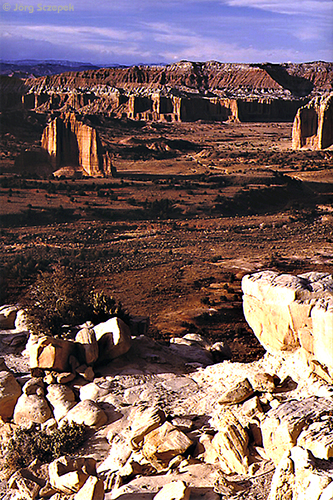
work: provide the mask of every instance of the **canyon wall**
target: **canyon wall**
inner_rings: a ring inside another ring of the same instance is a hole
[[[220,90],[230,92],[241,90],[249,92],[253,90],[279,92],[285,95],[290,93],[297,97],[302,97],[321,90],[330,90],[333,76],[333,63],[319,61],[311,63],[295,64],[290,63],[282,64],[247,64],[221,63],[216,61],[200,62],[181,61],[170,65],[161,66],[135,66],[123,68],[103,68],[96,70],[69,72],[37,78],[29,78],[25,80],[26,85],[38,92],[45,88],[86,89],[102,85],[109,87],[131,90],[139,88],[159,89],[167,87],[180,89],[184,88],[202,92],[209,90]]]
[[[134,120],[173,122],[190,122],[199,120],[212,121],[225,121],[229,120],[245,122],[288,121],[292,122],[299,107],[306,103],[305,99],[289,100],[277,99],[265,97],[261,98],[223,98],[216,96],[210,98],[200,94],[164,95],[158,92],[154,92],[146,96],[135,94],[125,95],[120,92],[113,91],[106,95],[91,92],[87,93],[75,91],[71,93],[65,92],[57,94],[51,93],[42,93],[38,94],[30,93],[22,96],[23,108],[28,109],[35,109],[39,111],[60,111],[64,112],[75,111],[86,114],[104,114],[118,118],[128,118]]]
[[[320,95],[330,89],[333,76],[333,63],[318,62],[302,64],[263,64],[259,65],[224,63],[210,61],[203,63],[182,61],[171,65],[159,66],[136,66],[124,68],[103,68],[96,70],[66,73],[24,80],[29,92],[22,96],[23,107],[43,112],[57,109],[62,112],[75,111],[85,114],[104,114],[108,116],[138,120],[171,122],[204,120],[211,121],[237,120],[242,121],[292,121],[298,109],[305,104],[311,97]]]
[[[13,77],[13,78],[4,75],[0,75],[0,111],[6,111],[15,108],[20,107],[22,95],[29,91],[29,85],[25,85],[23,81],[18,78]]]
[[[292,122],[300,106],[306,103],[305,99],[289,100],[266,98],[260,99],[237,99],[238,115],[239,122]]]
[[[99,176],[107,174],[111,172],[111,166],[110,161],[104,151],[96,129],[79,121],[73,113],[69,113],[62,117],[58,117],[51,121],[43,131],[41,142],[41,146],[49,153],[53,170],[68,166],[81,167],[85,173],[91,176]]]
[[[128,118],[136,120],[159,121],[163,121],[172,122],[176,121],[183,122],[190,122],[198,120],[217,121],[225,121],[229,119],[238,119],[238,110],[237,101],[233,99],[228,99],[210,98],[197,96],[191,97],[167,96],[162,96],[158,94],[153,94],[150,98],[132,95],[130,97],[126,108],[122,110],[122,115],[126,114]]]
[[[333,92],[320,98],[318,97],[314,98],[306,105],[299,109],[294,119],[292,135],[292,145],[293,149],[300,149],[304,147],[309,149],[316,150],[324,149],[330,147],[333,143]]]

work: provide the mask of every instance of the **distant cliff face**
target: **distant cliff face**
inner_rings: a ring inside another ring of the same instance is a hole
[[[4,75],[0,75],[0,97],[1,95],[0,104],[0,111],[4,111],[9,109],[13,109],[21,107],[21,101],[22,97],[29,89],[29,85],[25,85],[21,79],[13,77],[9,77]]]
[[[306,105],[299,109],[294,120],[292,135],[292,145],[293,149],[299,149],[303,147],[315,150],[324,149],[330,147],[333,143],[333,92],[320,98],[318,97],[313,99]]]
[[[104,152],[96,129],[85,124],[77,119],[74,113],[65,114],[63,118],[57,117],[47,125],[42,134],[41,145],[50,155],[52,165],[54,169],[70,166],[81,167],[85,173],[91,176],[99,176],[108,174],[110,170],[110,163]]]
[[[101,85],[129,90],[141,88],[156,90],[164,87],[192,90],[201,92],[219,90],[230,92],[241,90],[248,93],[254,90],[276,92],[282,95],[286,90],[297,97],[303,97],[313,90],[332,90],[333,63],[318,62],[299,64],[283,64],[279,65],[265,64],[257,65],[249,64],[222,63],[215,61],[210,61],[202,63],[196,62],[182,61],[171,65],[161,66],[136,66],[125,68],[103,68],[96,70],[63,73],[59,75],[46,76],[35,79],[28,79],[24,82],[36,92],[39,92],[46,88],[87,89]]]
[[[22,96],[23,107],[41,112],[56,110],[63,112],[75,110],[82,114],[103,114],[117,118],[128,118],[134,120],[159,121],[193,121],[200,120],[223,121],[228,120],[251,121],[292,121],[298,108],[306,103],[311,97],[319,95],[331,89],[333,77],[333,64],[322,62],[302,64],[263,64],[259,65],[224,63],[213,61],[202,63],[183,61],[168,66],[136,66],[125,68],[103,68],[96,70],[71,72],[24,80],[29,91]]]

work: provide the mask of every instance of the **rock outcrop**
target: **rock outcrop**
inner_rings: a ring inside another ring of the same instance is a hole
[[[183,61],[168,66],[135,66],[128,68],[107,68],[96,70],[66,73],[26,80],[27,92],[22,97],[22,106],[26,109],[35,109],[39,111],[56,110],[63,112],[74,110],[83,114],[104,114],[108,116],[137,120],[171,122],[204,120],[217,121],[233,120],[266,122],[275,121],[288,121],[292,122],[298,109],[308,102],[310,98],[329,91],[333,70],[332,64],[320,62],[307,64],[268,65],[226,64],[213,61],[203,63]]]
[[[51,121],[44,130],[41,139],[41,146],[49,153],[54,170],[69,166],[80,167],[85,174],[91,176],[99,176],[108,175],[111,171],[111,163],[109,158],[105,152],[100,141],[97,130],[77,119],[76,115],[72,113],[68,113],[62,117],[58,117]]]
[[[292,134],[292,145],[293,149],[297,149],[306,148],[314,150],[320,150],[332,146],[333,142],[333,93],[328,94],[328,95],[312,99],[309,103],[298,110],[294,120]]]
[[[30,358],[30,371],[38,376],[44,376],[47,383],[52,385],[71,382],[77,374],[88,380],[94,380],[94,372],[92,367],[95,363],[108,362],[126,353],[131,348],[131,332],[129,326],[119,318],[115,317],[93,327],[85,327],[79,330],[74,341],[70,339],[62,339],[44,335],[40,336],[31,334],[26,347],[27,352]]]
[[[333,471],[332,464],[323,462],[313,457],[309,451],[297,446],[292,448],[291,451],[286,453],[277,468],[273,478],[271,490],[268,500],[296,500],[300,499],[329,500],[333,497]]]
[[[13,419],[14,423],[23,426],[28,426],[33,423],[38,424],[42,424],[52,417],[52,412],[49,406],[47,401],[43,395],[37,394],[27,394],[23,393],[19,398],[16,404],[14,411]]]
[[[241,97],[247,92],[257,93],[257,97],[264,93],[268,95],[273,93],[277,96],[284,97],[292,92],[295,96],[308,95],[311,91],[330,90],[332,80],[333,64],[326,62],[317,62],[302,64],[294,64],[290,63],[280,65],[223,63],[216,61],[199,62],[181,61],[169,65],[137,66],[122,68],[105,68],[76,72],[67,72],[62,74],[26,79],[25,84],[39,94],[46,88],[58,88],[65,87],[69,89],[79,88],[84,89],[100,86],[130,90],[141,88],[146,89],[157,90],[163,87],[182,89],[186,88],[193,92],[201,92],[219,90],[233,94],[232,97]]]
[[[286,99],[282,97],[262,96],[252,96],[250,92],[239,97],[230,97],[220,96],[220,91],[205,93],[193,93],[186,90],[165,89],[153,90],[148,89],[145,96],[138,90],[109,89],[102,86],[93,90],[75,89],[71,90],[59,88],[56,95],[53,89],[47,89],[41,93],[31,92],[22,96],[23,105],[24,109],[35,109],[41,112],[56,110],[62,112],[73,110],[83,114],[104,114],[111,117],[135,120],[170,122],[191,122],[199,120],[212,121],[232,121],[253,122],[288,121],[292,122],[298,109],[307,101],[303,99]]]
[[[96,477],[96,461],[91,458],[84,458],[74,459],[68,456],[64,456],[53,461],[49,466],[49,472],[50,484],[54,489],[67,494],[78,492],[89,478],[89,477],[94,476]]]
[[[308,273],[297,276],[277,273],[273,271],[265,271],[244,276],[242,281],[244,314],[247,321],[262,344],[270,353],[301,350],[309,362],[313,364],[314,370],[319,363],[326,370],[328,375],[333,378],[333,276],[327,273]]]
[[[120,318],[114,317],[105,322],[95,326],[94,329],[99,351],[99,361],[104,361],[113,359],[126,353],[131,348],[131,332],[129,327]]]
[[[286,452],[290,450],[297,444],[302,443],[305,448],[314,450],[318,458],[329,458],[328,456],[324,457],[319,457],[314,448],[310,444],[310,435],[312,439],[316,439],[316,434],[315,429],[311,428],[312,421],[316,421],[323,429],[325,420],[332,410],[332,401],[329,399],[314,397],[313,396],[299,401],[290,401],[282,403],[275,409],[268,411],[261,426],[263,441],[263,445],[268,456],[277,464],[280,462]],[[324,447],[326,455],[330,455],[332,451],[328,441]],[[303,428],[308,430],[306,435],[302,432]],[[318,450],[320,446],[317,434]],[[309,444],[310,448],[306,448]],[[308,440],[306,438],[307,434]]]
[[[68,371],[70,366],[69,363],[69,359],[74,350],[74,343],[62,339],[58,339],[48,336],[32,336],[29,342],[30,366],[32,370],[36,368],[39,369],[47,369],[62,372]]]
[[[72,456],[61,456],[48,465],[35,461],[25,468],[17,470],[7,482],[5,492],[1,483],[0,492],[8,500],[21,499],[112,500],[130,498],[197,500],[213,500],[245,498],[260,498],[272,500],[331,500],[333,488],[332,458],[333,454],[333,387],[322,357],[317,361],[322,351],[314,349],[312,354],[299,344],[311,334],[314,346],[319,339],[332,339],[332,329],[325,316],[318,324],[318,329],[313,331],[312,311],[331,297],[332,276],[324,273],[310,273],[295,277],[266,272],[248,276],[243,280],[244,298],[252,315],[258,314],[258,324],[272,327],[264,340],[270,351],[260,360],[250,363],[219,362],[214,364],[209,341],[199,334],[188,334],[163,344],[142,335],[131,338],[132,348],[116,358],[110,358],[94,372],[96,351],[104,348],[99,339],[109,335],[106,345],[112,347],[119,339],[121,325],[114,329],[114,322],[107,321],[98,328],[88,323],[73,331],[68,363],[72,373],[61,373],[51,369],[35,367],[32,374],[11,374],[21,383],[23,393],[17,401],[12,422],[0,423],[0,448],[5,449],[15,426],[36,424],[49,432],[69,421],[84,424],[89,430],[86,443]],[[275,328],[277,324],[294,328],[289,336]],[[86,379],[84,366],[92,372],[92,380]],[[320,378],[316,373],[320,361],[322,365]],[[305,316],[309,319],[305,327],[300,328]],[[44,359],[57,359],[48,352]],[[264,311],[271,319],[263,322]],[[90,359],[91,365],[78,365]],[[306,314],[302,308],[311,305]],[[288,316],[285,309],[294,313]]]
[[[93,401],[87,399],[80,402],[70,409],[64,418],[69,422],[74,422],[78,424],[83,424],[89,427],[93,427],[97,428],[107,423],[107,416],[105,412]]]
[[[0,107],[1,112],[6,110],[19,108],[23,105],[21,104],[22,96],[29,90],[29,84],[27,87],[24,83],[20,78],[11,77],[4,75],[0,75],[0,92],[1,96]]]
[[[15,378],[13,374],[8,371],[0,371],[0,417],[4,420],[10,419],[13,415],[14,409],[18,399],[21,394],[21,388]]]

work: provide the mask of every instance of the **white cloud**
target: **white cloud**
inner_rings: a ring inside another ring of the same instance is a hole
[[[203,60],[214,59],[229,62],[258,62],[263,61],[280,62],[289,60],[300,61],[321,59],[332,60],[332,47],[329,43],[332,18],[330,14],[333,4],[331,0],[97,0],[71,0],[75,8],[76,16],[51,17],[21,16],[7,23],[2,15],[2,26],[3,54],[11,54],[12,58],[20,58],[23,53],[35,59],[47,51],[55,58],[73,57],[98,63],[117,62],[127,64],[138,62],[168,62],[182,59]],[[290,14],[287,19],[276,14]],[[269,11],[273,14],[263,16],[263,11]],[[30,4],[35,4],[41,0],[31,0]],[[254,8],[250,13],[243,7]]]
[[[239,43],[227,43],[216,37],[199,35],[195,32],[188,29],[180,29],[166,23],[152,23],[148,25],[152,31],[155,41],[162,44],[161,55],[164,60],[171,61],[185,60],[199,61],[216,60],[224,62],[261,62],[266,61],[273,62],[298,61],[313,60],[313,54],[309,53],[299,53],[297,49],[289,48],[267,48],[249,45],[244,47]],[[317,59],[330,60],[331,54],[329,48],[317,54]],[[312,34],[313,37],[317,36],[315,30]],[[306,36],[304,32],[298,36]]]
[[[9,48],[11,43],[20,44],[24,53],[29,46],[36,47],[36,43],[48,45],[48,50],[56,53],[65,51],[77,54],[85,54],[79,58],[87,60],[90,56],[91,60],[104,63],[113,58],[112,62],[122,62],[121,57],[139,58],[142,60],[153,56],[150,50],[143,46],[142,41],[143,36],[141,32],[84,26],[26,25],[15,26],[17,25],[5,26],[0,24],[0,30],[2,34],[2,39]]]
[[[225,0],[225,3],[230,6],[237,7],[245,7],[254,8],[281,14],[298,15],[309,15],[313,16],[324,15],[332,15],[333,11],[333,4],[331,0]]]
[[[103,28],[87,26],[74,26],[66,25],[62,26],[56,25],[9,25],[0,25],[1,31],[8,36],[25,38],[42,41],[47,40],[57,45],[61,45],[69,43],[73,43],[80,44],[80,41],[101,39],[106,42],[119,41],[137,40],[142,40],[142,33],[137,31],[131,32],[124,30],[108,28]]]

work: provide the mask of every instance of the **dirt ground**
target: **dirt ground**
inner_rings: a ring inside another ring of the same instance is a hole
[[[230,344],[233,360],[248,361],[256,359],[263,354],[263,350],[246,324],[242,312],[241,278],[244,274],[263,269],[273,269],[283,272],[301,273],[313,270],[333,273],[333,151],[291,151],[291,123],[197,123],[166,124],[122,123],[104,119],[98,122],[97,126],[104,143],[112,154],[116,176],[103,179],[44,178],[31,172],[22,177],[13,174],[13,139],[3,143],[1,186],[1,240],[0,253],[4,289],[2,301],[11,302],[19,300],[39,271],[51,270],[58,265],[69,267],[92,282],[94,287],[112,293],[131,314],[150,317],[149,334],[161,340],[191,332],[201,332],[213,341],[225,340]],[[29,142],[37,144],[37,133]],[[15,139],[15,128],[9,131]]]

